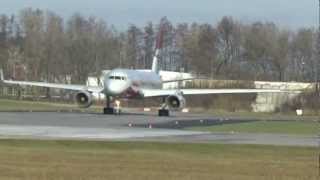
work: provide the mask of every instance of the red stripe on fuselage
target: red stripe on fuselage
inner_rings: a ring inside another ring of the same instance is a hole
[[[125,92],[121,94],[121,98],[132,98],[130,99],[137,98],[142,98],[142,96],[139,91],[138,89],[140,89],[136,86],[132,86],[130,87],[125,91],[123,91]]]

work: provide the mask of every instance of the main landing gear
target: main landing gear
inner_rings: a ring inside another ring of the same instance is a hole
[[[165,109],[161,109],[158,111],[158,115],[161,117],[166,117],[170,116],[169,110]]]
[[[110,96],[106,96],[106,106],[103,110],[103,113],[106,115],[113,115],[119,113],[120,113],[120,109],[116,109],[111,106],[111,98]],[[168,107],[165,101],[165,97],[163,100],[163,104],[161,108],[161,109],[158,110],[158,116],[162,117],[166,117],[170,116],[170,110],[169,112]],[[116,111],[117,110],[119,111]]]
[[[158,110],[158,116],[161,117],[166,117],[170,116],[170,114],[166,103],[166,99],[164,97],[163,99],[163,103],[161,109]]]
[[[110,96],[107,96],[106,99],[106,106],[103,111],[104,113],[104,114],[108,115],[112,115],[116,112],[115,111],[113,107],[111,107],[110,103],[111,105],[111,101]]]

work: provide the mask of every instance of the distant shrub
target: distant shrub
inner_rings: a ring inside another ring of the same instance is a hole
[[[297,109],[301,109],[309,111],[316,113],[319,113],[320,111],[320,98],[318,94],[315,89],[313,89],[304,92],[298,96],[294,98],[286,103],[282,105],[282,111],[288,112],[289,111],[296,111]]]

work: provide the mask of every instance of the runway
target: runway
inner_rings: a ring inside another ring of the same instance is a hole
[[[217,123],[239,123],[249,121],[244,119],[223,119],[215,117],[203,115],[183,114],[175,114],[171,117],[160,117],[150,114],[126,114],[119,116],[107,116],[99,114],[81,113],[62,113],[48,112],[12,113],[0,112],[0,138],[20,138],[43,139],[59,139],[94,140],[139,141],[178,142],[199,143],[215,143],[238,144],[252,144],[275,145],[304,146],[309,146],[313,147],[318,146],[318,137],[310,136],[295,136],[275,134],[257,134],[235,133],[216,133],[198,132],[183,130],[182,128],[201,123],[209,125],[213,125]]]

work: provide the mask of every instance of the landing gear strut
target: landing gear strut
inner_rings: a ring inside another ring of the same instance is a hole
[[[158,115],[158,116],[162,117],[166,117],[170,116],[169,110],[167,108],[166,100],[167,99],[163,98],[163,104],[161,108],[160,110],[159,108]]]
[[[169,110],[165,109],[161,109],[158,111],[158,115],[161,117],[169,117],[170,113],[169,114]]]
[[[104,109],[104,114],[109,115],[113,115],[114,113],[114,109],[115,108],[111,107],[110,103],[111,105],[111,101],[110,96],[106,96],[106,107]]]

